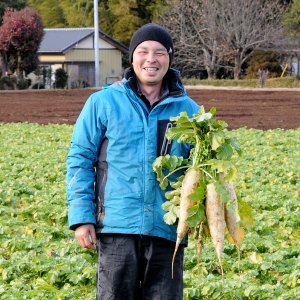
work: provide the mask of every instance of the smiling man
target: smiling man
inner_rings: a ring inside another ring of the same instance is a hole
[[[173,60],[174,50],[172,39],[166,29],[154,23],[150,23],[143,26],[134,33],[130,45],[130,61],[132,65],[126,72],[123,80],[106,87],[90,96],[76,122],[67,159],[67,187],[69,211],[69,227],[75,231],[75,236],[82,247],[98,250],[97,291],[97,299],[106,300],[179,300],[183,298],[183,263],[184,243],[176,254],[173,279],[171,264],[176,238],[176,227],[167,225],[163,220],[164,212],[161,207],[165,200],[164,193],[159,186],[151,166],[157,156],[167,154],[188,157],[191,146],[186,144],[172,143],[165,138],[166,129],[172,127],[171,117],[185,110],[190,116],[198,111],[199,107],[193,100],[188,97],[176,70],[170,68]]]
[[[162,86],[163,79],[169,68],[170,58],[167,50],[163,47],[161,43],[154,41],[145,41],[139,44],[133,53],[132,66],[142,92],[146,97],[149,100],[150,104],[153,104],[160,99],[159,98]]]

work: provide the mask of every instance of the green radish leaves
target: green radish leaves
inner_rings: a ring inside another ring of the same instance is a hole
[[[202,222],[206,220],[205,213],[205,206],[201,203],[199,203],[188,209],[189,218],[188,216],[187,222],[190,228],[194,228],[198,226],[200,222]]]
[[[166,224],[170,225],[174,225],[176,222],[178,218],[179,214],[179,208],[180,207],[172,205],[174,206],[169,207],[169,211],[165,214],[163,218]]]
[[[178,190],[174,190],[167,192],[166,192],[165,196],[168,201],[165,201],[162,205],[162,209],[167,212],[166,213],[164,216],[164,222],[165,220],[166,224],[171,225],[175,224],[179,216],[180,193],[180,187]]]
[[[155,172],[157,176],[157,180],[159,181],[160,187],[163,191],[167,188],[170,183],[168,177],[174,173],[183,165],[185,165],[184,166],[188,164],[188,160],[187,160],[182,157],[180,157],[167,155],[165,156],[160,156],[156,158],[152,166],[154,171]],[[168,171],[168,175],[164,174]]]
[[[202,202],[205,196],[206,190],[206,183],[204,181],[200,181],[200,182],[197,188],[194,189],[193,193],[189,195],[189,199],[193,201],[194,202]]]
[[[195,143],[194,132],[193,128],[185,127],[186,126],[183,126],[179,127],[173,127],[168,130],[166,134],[166,137],[170,140],[177,140],[177,142],[182,143],[189,143],[193,144]]]
[[[220,160],[230,160],[234,152],[233,153],[233,149],[231,145],[230,140],[225,139],[225,140],[220,146],[216,154],[216,158]]]
[[[217,131],[215,132],[211,132],[209,135],[209,136],[211,140],[211,148],[214,152],[215,151],[223,144],[225,140],[225,136],[223,132],[221,131]]]
[[[196,227],[199,223],[204,221],[206,220],[205,213],[205,206],[203,205],[203,201],[205,197],[206,191],[206,182],[202,181],[200,181],[198,187],[194,189],[193,193],[189,195],[189,199],[193,201],[196,204],[187,210],[189,215],[187,222],[190,228],[192,228]]]
[[[166,212],[164,219],[167,224],[175,224],[178,218],[178,210],[180,197],[181,193],[180,189],[183,178],[177,178],[174,182],[174,176],[170,179],[173,174],[181,170],[185,173],[192,167],[200,168],[203,177],[203,181],[199,182],[198,186],[189,197],[196,205],[190,209],[188,221],[190,227],[193,228],[200,222],[205,221],[204,204],[207,182],[214,182],[223,203],[229,201],[229,197],[228,193],[219,180],[217,176],[221,173],[225,174],[224,180],[230,182],[235,179],[237,172],[235,167],[231,161],[235,153],[241,155],[241,149],[236,140],[228,135],[226,122],[215,119],[216,109],[213,107],[206,113],[203,105],[198,112],[190,118],[186,112],[182,112],[177,116],[169,119],[177,126],[167,129],[166,136],[169,140],[175,140],[179,143],[187,143],[193,146],[187,159],[186,158],[167,155],[158,157],[153,164],[153,169],[156,174],[161,189],[165,190],[169,187],[175,190],[165,192],[165,196],[167,201],[161,206]]]

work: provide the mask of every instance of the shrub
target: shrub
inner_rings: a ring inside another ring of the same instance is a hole
[[[28,89],[31,84],[31,79],[19,79],[17,82],[17,88],[20,90]]]
[[[60,68],[55,71],[55,80],[54,87],[57,88],[65,88],[67,84],[68,79],[68,75],[66,71],[62,68]]]
[[[34,84],[33,84],[31,88],[34,89],[45,89],[45,87],[43,83],[36,83]]]
[[[258,78],[258,69],[268,71],[268,78],[272,78],[281,76],[282,69],[280,65],[280,55],[273,51],[269,51],[257,50],[255,51],[254,51],[250,58],[248,62],[248,66],[246,70],[246,78],[250,79],[254,78]]]
[[[10,77],[7,76],[0,78],[0,90],[14,90],[16,87],[16,78],[14,77]]]
[[[71,89],[84,88],[90,87],[90,84],[84,80],[79,80],[75,81],[72,81],[71,84]]]

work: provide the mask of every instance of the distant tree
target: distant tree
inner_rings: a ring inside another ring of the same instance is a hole
[[[94,13],[94,9],[93,11],[94,6],[93,1],[81,0],[61,0],[60,3],[61,9],[62,7],[64,17],[66,21],[66,27],[89,27],[94,26],[94,19],[93,21]]]
[[[168,1],[166,0],[154,0],[149,3],[149,1],[144,1],[145,4],[147,9],[150,13],[150,19],[147,20],[147,22],[152,22],[152,21],[156,22],[160,16],[161,15],[167,11],[169,7],[168,5]]]
[[[66,25],[66,20],[64,14],[63,8],[61,7],[61,3],[60,1],[52,0],[27,0],[27,1],[30,6],[31,7],[37,11],[40,16],[45,27],[52,28],[56,28],[65,27]]]
[[[113,30],[113,34],[115,39],[119,40],[128,45],[132,34],[137,28],[143,24],[142,19],[138,15],[137,10],[137,6],[136,1],[128,1],[111,0],[109,3],[109,7],[112,11],[114,15]]]
[[[129,45],[130,40],[132,35],[140,26],[150,22],[156,21],[158,17],[167,7],[167,2],[164,0],[155,0],[151,1],[143,0],[132,0],[128,1],[116,0],[105,0],[100,2],[100,8],[99,12],[100,16],[100,26],[101,30],[109,34],[124,44]]]
[[[230,0],[226,1],[222,0],[172,0],[168,1],[170,8],[160,19],[162,23],[169,29],[175,39],[178,53],[176,62],[180,61],[187,64],[188,67],[206,68],[209,78],[214,78],[216,70],[221,66],[221,62],[233,67],[235,80],[240,78],[242,65],[248,58],[252,51],[260,47],[265,47],[275,42],[278,38],[281,32],[281,19],[283,12],[279,0]]]
[[[294,0],[289,10],[286,14],[283,19],[283,25],[286,30],[291,37],[296,37],[300,36],[300,0]]]
[[[236,0],[225,1],[219,0],[215,0],[219,9],[218,14],[219,22],[218,26],[220,34],[219,36],[224,52],[227,57],[228,61],[233,63],[234,67],[234,78],[239,80],[241,73],[241,69],[242,65],[249,57],[254,50],[263,47],[267,47],[276,43],[282,35],[282,28],[281,21],[284,11],[278,0],[267,1],[263,0],[246,0],[242,1]]]
[[[6,8],[13,8],[19,10],[25,8],[27,5],[27,1],[25,0],[1,0],[0,3],[0,26],[2,23],[2,19],[4,12]]]
[[[217,11],[214,5],[214,1],[185,0],[181,1],[177,0],[168,1],[170,8],[159,18],[159,22],[168,28],[171,33],[174,40],[175,50],[175,54],[174,67],[180,69],[183,76],[193,73],[197,70],[206,70],[209,79],[214,79],[221,60],[221,55],[220,46],[218,38],[217,17],[216,15]]]
[[[12,9],[6,9],[3,18],[3,23],[0,29],[0,53],[3,62],[2,67],[2,74],[6,73],[8,69],[12,72],[16,71],[18,79],[23,79],[23,73],[28,74],[36,68],[37,64],[37,54],[36,54],[43,36],[43,28],[41,20],[35,11],[29,8],[26,8],[19,11]]]
[[[294,1],[292,0],[281,0],[280,3],[280,4],[288,6],[289,5]]]
[[[65,88],[67,85],[68,79],[68,75],[66,71],[62,68],[58,68],[55,72],[55,78],[54,87],[57,88]]]
[[[112,11],[109,6],[109,0],[101,0],[99,4],[99,12],[100,30],[113,37],[114,37],[114,29],[113,25],[114,23],[115,17]]]
[[[42,20],[45,27],[49,28],[74,27],[89,27],[93,26],[93,1],[81,0],[63,0],[59,1],[53,0],[27,0],[29,5],[37,11],[41,17]],[[103,1],[99,1],[100,4]]]
[[[100,30],[111,36],[117,40],[127,45],[128,45],[132,34],[139,26],[149,22],[155,21],[164,10],[167,7],[166,0],[155,0],[151,1],[143,0],[130,0],[126,1],[122,0],[103,0],[98,1],[99,7],[99,20]],[[51,0],[27,0],[28,4],[32,7],[37,10],[41,17],[45,27],[53,28],[58,27],[94,27],[94,12],[93,1],[81,0],[63,0],[59,1]]]

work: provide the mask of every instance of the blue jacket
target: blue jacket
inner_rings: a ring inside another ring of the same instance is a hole
[[[123,79],[122,81],[106,87],[90,96],[76,122],[67,159],[67,183],[69,227],[73,230],[78,224],[91,223],[96,225],[96,232],[109,233],[141,234],[161,237],[174,241],[176,240],[176,227],[167,225],[163,220],[164,211],[160,207],[165,200],[164,193],[159,187],[155,174],[152,169],[152,164],[157,156],[168,153],[175,155],[187,157],[190,149],[189,145],[173,142],[170,148],[164,138],[165,128],[172,125],[169,120],[170,117],[179,115],[181,111],[186,111],[190,116],[198,111],[199,107],[187,94],[174,69],[169,71],[173,83],[169,85],[169,95],[150,110],[136,93],[132,89],[128,79]]]

